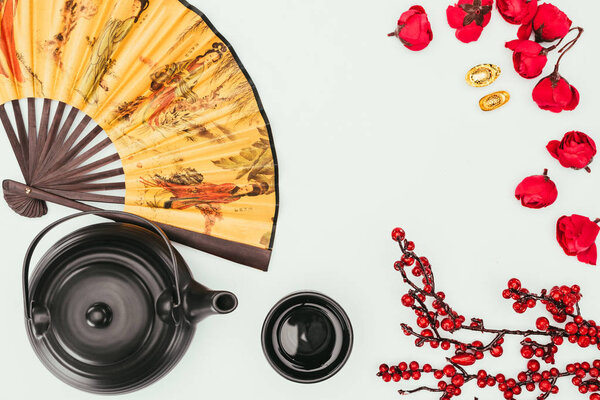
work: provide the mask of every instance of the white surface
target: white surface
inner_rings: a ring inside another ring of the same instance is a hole
[[[232,290],[241,300],[236,313],[203,321],[184,360],[166,378],[126,399],[201,398],[226,399],[396,399],[398,384],[385,384],[374,376],[379,363],[415,359],[442,362],[445,352],[417,348],[399,331],[401,321],[415,322],[412,315],[398,303],[405,287],[391,266],[400,255],[388,233],[399,224],[433,264],[439,288],[445,291],[450,303],[467,317],[485,317],[489,326],[531,327],[538,311],[517,316],[499,294],[510,277],[517,276],[533,291],[559,283],[581,284],[584,295],[582,305],[585,316],[600,318],[597,270],[564,255],[554,238],[555,221],[563,214],[578,213],[592,217],[600,216],[600,162],[592,164],[593,174],[563,169],[545,150],[546,142],[576,128],[600,141],[598,81],[599,4],[595,1],[552,1],[587,31],[564,61],[561,71],[581,92],[581,103],[577,111],[556,115],[539,110],[529,96],[536,81],[523,80],[513,71],[510,53],[503,43],[516,37],[517,27],[505,23],[494,8],[492,20],[479,42],[467,46],[457,41],[445,20],[446,1],[422,0],[434,29],[434,41],[423,53],[410,53],[396,39],[386,37],[401,13],[414,3],[407,0],[348,1],[336,0],[208,0],[193,1],[231,42],[257,85],[272,125],[280,166],[281,209],[270,272],[262,273],[179,246],[198,280],[213,288]],[[309,288],[329,294],[345,308],[354,325],[355,341],[351,359],[336,377],[319,384],[305,386],[286,381],[273,371],[264,358],[260,344],[261,323],[272,305],[287,293]],[[32,353],[23,325],[20,267],[28,243],[41,228],[71,211],[51,204],[49,215],[39,220],[22,219],[1,202],[3,268],[0,289],[3,301],[0,376],[4,398],[90,399],[98,397],[73,390],[50,375]],[[523,177],[541,172],[546,166],[557,184],[560,196],[552,207],[539,211],[522,208],[513,196],[514,188]],[[501,65],[504,74],[490,88],[474,89],[464,83],[465,70],[483,61]],[[491,371],[515,374],[525,363],[519,359],[517,342],[511,339],[505,347],[505,357],[482,364]],[[480,97],[495,90],[509,90],[512,102],[496,112],[485,114],[476,107]],[[0,169],[4,178],[22,179],[6,137],[0,138]],[[460,398],[501,399],[497,388],[480,391],[469,383]],[[558,364],[584,354],[565,344],[558,355]],[[569,382],[562,382],[559,399],[579,398]],[[435,394],[419,394],[410,399],[436,399]],[[598,352],[590,350],[586,358],[598,357]]]

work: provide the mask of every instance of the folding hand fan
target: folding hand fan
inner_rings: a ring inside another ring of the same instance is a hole
[[[254,85],[230,45],[198,10],[181,0],[0,0],[0,118],[25,179],[25,184],[5,180],[3,187],[6,200],[13,210],[26,217],[38,217],[47,213],[46,200],[82,210],[96,209],[82,202],[124,203],[124,210],[158,222],[172,239],[237,262],[266,270],[269,262],[278,208],[277,166],[270,127]],[[98,192],[124,190],[124,196]],[[21,109],[22,103],[27,103],[27,119]],[[116,153],[103,156],[114,145]],[[102,130],[108,137],[100,141]]]

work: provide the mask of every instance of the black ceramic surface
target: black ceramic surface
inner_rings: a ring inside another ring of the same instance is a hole
[[[300,292],[288,296],[277,303],[268,315],[264,323],[262,333],[262,344],[264,353],[272,367],[285,378],[299,383],[315,383],[331,377],[341,369],[347,360],[351,352],[353,340],[352,328],[349,319],[343,309],[332,299],[322,294],[314,292]]]
[[[31,278],[29,296],[25,285],[25,297],[30,299],[31,315],[27,322],[27,329],[32,346],[40,359],[52,373],[71,386],[94,393],[117,394],[133,391],[146,386],[165,375],[183,356],[195,332],[195,323],[211,314],[232,312],[237,306],[237,299],[230,292],[213,292],[193,280],[189,268],[179,254],[175,251],[182,305],[174,309],[176,287],[169,247],[157,234],[135,225],[123,223],[105,223],[86,227],[70,234],[50,248],[39,262]]]

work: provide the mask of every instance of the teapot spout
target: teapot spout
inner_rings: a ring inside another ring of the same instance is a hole
[[[188,320],[192,323],[197,323],[209,316],[215,314],[227,314],[233,311],[237,308],[238,302],[237,297],[232,293],[228,291],[213,291],[198,283],[193,281],[189,285],[183,293],[183,309]]]

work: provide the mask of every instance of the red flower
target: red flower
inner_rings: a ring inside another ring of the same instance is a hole
[[[569,217],[565,216],[561,217],[557,222],[557,239],[566,254],[570,256],[576,256],[579,261],[596,266],[597,254],[597,250],[595,242],[600,229],[596,222],[591,221],[589,218],[575,214]]]
[[[556,201],[558,194],[556,186],[552,180],[547,175],[547,171],[544,171],[544,175],[536,175],[525,178],[517,187],[515,193],[515,197],[520,200],[522,205],[529,208],[538,209],[546,207],[552,204]]]
[[[447,7],[447,19],[450,26],[456,30],[456,37],[462,42],[467,43],[478,40],[485,26],[490,22],[493,0],[459,0],[457,5]]]
[[[497,0],[497,7],[502,17],[508,22],[512,24],[519,25],[531,22],[537,11],[537,0]]]
[[[547,148],[551,155],[559,161],[561,165],[567,168],[580,169],[584,168],[590,173],[588,165],[592,162],[593,158],[596,154],[596,145],[592,138],[584,133],[576,131],[572,131],[565,134],[561,141],[553,140],[548,143]]]
[[[541,75],[547,62],[547,50],[537,43],[529,40],[513,40],[505,44],[506,47],[514,51],[513,56],[513,62],[515,70],[521,76],[528,79],[534,78]]]
[[[535,33],[537,43],[538,42],[550,42],[565,37],[570,29],[572,22],[565,13],[552,4],[544,3],[538,7],[536,15],[533,19],[532,28]]]
[[[556,72],[542,79],[535,87],[532,94],[533,99],[541,109],[547,110],[558,113],[564,110],[570,111],[575,109],[579,103],[579,93],[576,88],[570,85],[567,80],[563,78]]]
[[[426,13],[423,7],[418,5],[415,5],[401,15],[398,21],[396,30],[387,36],[397,36],[407,49],[414,51],[420,51],[427,47],[433,38],[431,27]]]

